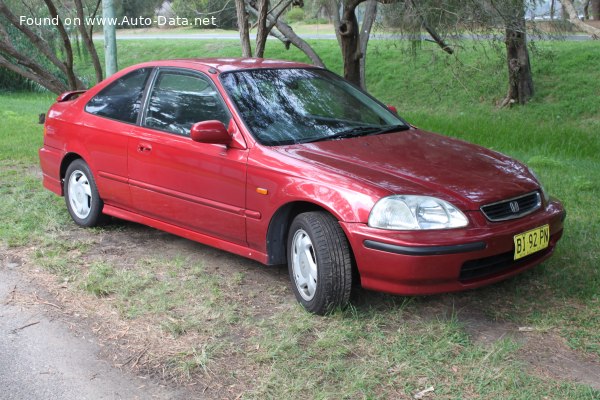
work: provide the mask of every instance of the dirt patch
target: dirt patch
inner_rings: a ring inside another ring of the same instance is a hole
[[[40,287],[31,292],[18,290],[12,301],[25,306],[44,305],[51,318],[64,320],[75,334],[84,335],[91,330],[102,345],[101,356],[117,367],[133,373],[154,379],[164,385],[183,386],[208,398],[234,398],[249,388],[256,372],[245,365],[240,365],[239,356],[250,345],[247,340],[253,336],[252,324],[238,324],[229,328],[226,323],[213,330],[217,317],[208,316],[202,326],[174,335],[161,326],[165,324],[186,322],[172,317],[161,321],[151,314],[128,318],[115,308],[115,299],[109,296],[95,297],[36,263],[36,252],[45,251],[36,246],[28,248],[6,249],[1,263],[6,267],[20,270],[32,282]],[[285,267],[267,267],[255,262],[160,231],[140,225],[123,221],[113,221],[102,229],[85,229],[74,227],[57,233],[57,240],[66,243],[68,250],[65,258],[83,270],[96,263],[118,266],[122,270],[138,268],[146,260],[166,260],[181,259],[183,264],[202,265],[202,271],[227,289],[228,283],[236,275],[239,282],[223,295],[226,303],[237,304],[250,314],[245,316],[249,322],[264,320],[275,311],[296,306]],[[227,347],[219,348],[216,356],[205,355],[211,362],[203,365],[204,354],[221,343],[228,343]],[[157,265],[151,265],[159,281],[166,273]],[[229,372],[233,370],[238,371],[233,378]],[[182,370],[186,364],[190,365],[189,370]],[[170,315],[178,314],[176,309]],[[184,366],[174,366],[175,362]]]
[[[34,282],[46,289],[16,296],[13,300],[25,304],[42,304],[53,317],[63,319],[74,332],[84,335],[91,330],[102,345],[101,355],[115,366],[142,376],[150,377],[166,385],[183,386],[206,398],[234,398],[246,392],[260,376],[248,355],[256,344],[252,339],[256,334],[255,325],[269,320],[275,314],[297,306],[290,287],[286,267],[266,267],[258,263],[157,230],[130,222],[114,221],[102,229],[82,229],[73,226],[58,233],[59,241],[85,244],[69,248],[67,258],[84,269],[95,263],[116,265],[123,270],[140,268],[140,261],[181,259],[184,264],[201,264],[202,270],[223,292],[222,303],[244,309],[244,323],[229,324],[217,321],[223,316],[205,315],[195,328],[175,334],[164,328],[164,323],[182,324],[175,309],[160,322],[153,314],[129,318],[115,307],[115,297],[95,297],[36,264],[35,255],[40,249],[35,247],[6,249],[2,261],[3,266],[23,271]],[[565,379],[600,388],[600,364],[597,358],[581,354],[569,348],[561,337],[550,332],[539,332],[504,321],[491,319],[479,303],[476,294],[429,296],[418,300],[418,316],[409,315],[405,323],[411,324],[411,318],[457,318],[474,342],[488,347],[505,338],[511,338],[520,344],[519,358],[532,366],[532,370],[540,376]],[[402,311],[402,302],[411,302],[408,298],[358,290],[352,304],[358,308],[395,307]],[[167,279],[169,272],[156,265],[150,265],[157,280]],[[191,366],[189,372],[173,365],[177,362]]]
[[[486,317],[483,312],[471,306],[467,306],[459,313],[459,319],[464,325],[472,340],[484,346],[491,346],[499,340],[509,338],[520,344],[518,359],[530,365],[538,375],[557,379],[568,380],[588,385],[595,389],[600,390],[600,360],[596,357],[578,352],[568,347],[564,339],[551,331],[540,331],[533,327],[525,326],[519,326],[513,323],[505,321],[493,321]]]

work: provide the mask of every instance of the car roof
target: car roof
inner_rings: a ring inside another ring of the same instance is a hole
[[[247,69],[287,68],[315,68],[315,66],[309,64],[291,61],[257,58],[196,58],[194,59],[176,59],[153,61],[140,64],[133,67],[166,66],[170,66],[185,67],[203,70],[213,68],[220,72],[224,72]]]

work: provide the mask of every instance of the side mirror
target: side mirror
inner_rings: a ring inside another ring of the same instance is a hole
[[[398,113],[397,108],[395,106],[391,105],[387,105],[387,108],[393,113],[397,115]]]
[[[229,145],[232,139],[226,127],[222,122],[215,120],[209,120],[196,123],[191,127],[190,136],[193,141],[202,143],[219,144]]]

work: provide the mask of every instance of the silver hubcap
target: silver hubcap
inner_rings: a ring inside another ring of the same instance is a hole
[[[77,217],[84,220],[91,212],[92,194],[89,181],[86,175],[81,170],[76,170],[69,176],[68,192],[70,205],[72,210]]]
[[[314,297],[317,285],[317,273],[318,269],[313,244],[305,230],[300,229],[295,232],[292,242],[292,267],[295,284],[300,294],[304,300],[309,301]]]

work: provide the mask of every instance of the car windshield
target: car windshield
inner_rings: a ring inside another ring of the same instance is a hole
[[[408,129],[407,125],[398,117],[371,97],[336,75],[326,70],[296,68],[298,69],[263,69],[239,71],[224,73],[221,77],[223,85],[239,111],[245,123],[259,143],[270,146],[311,142],[385,133]]]

